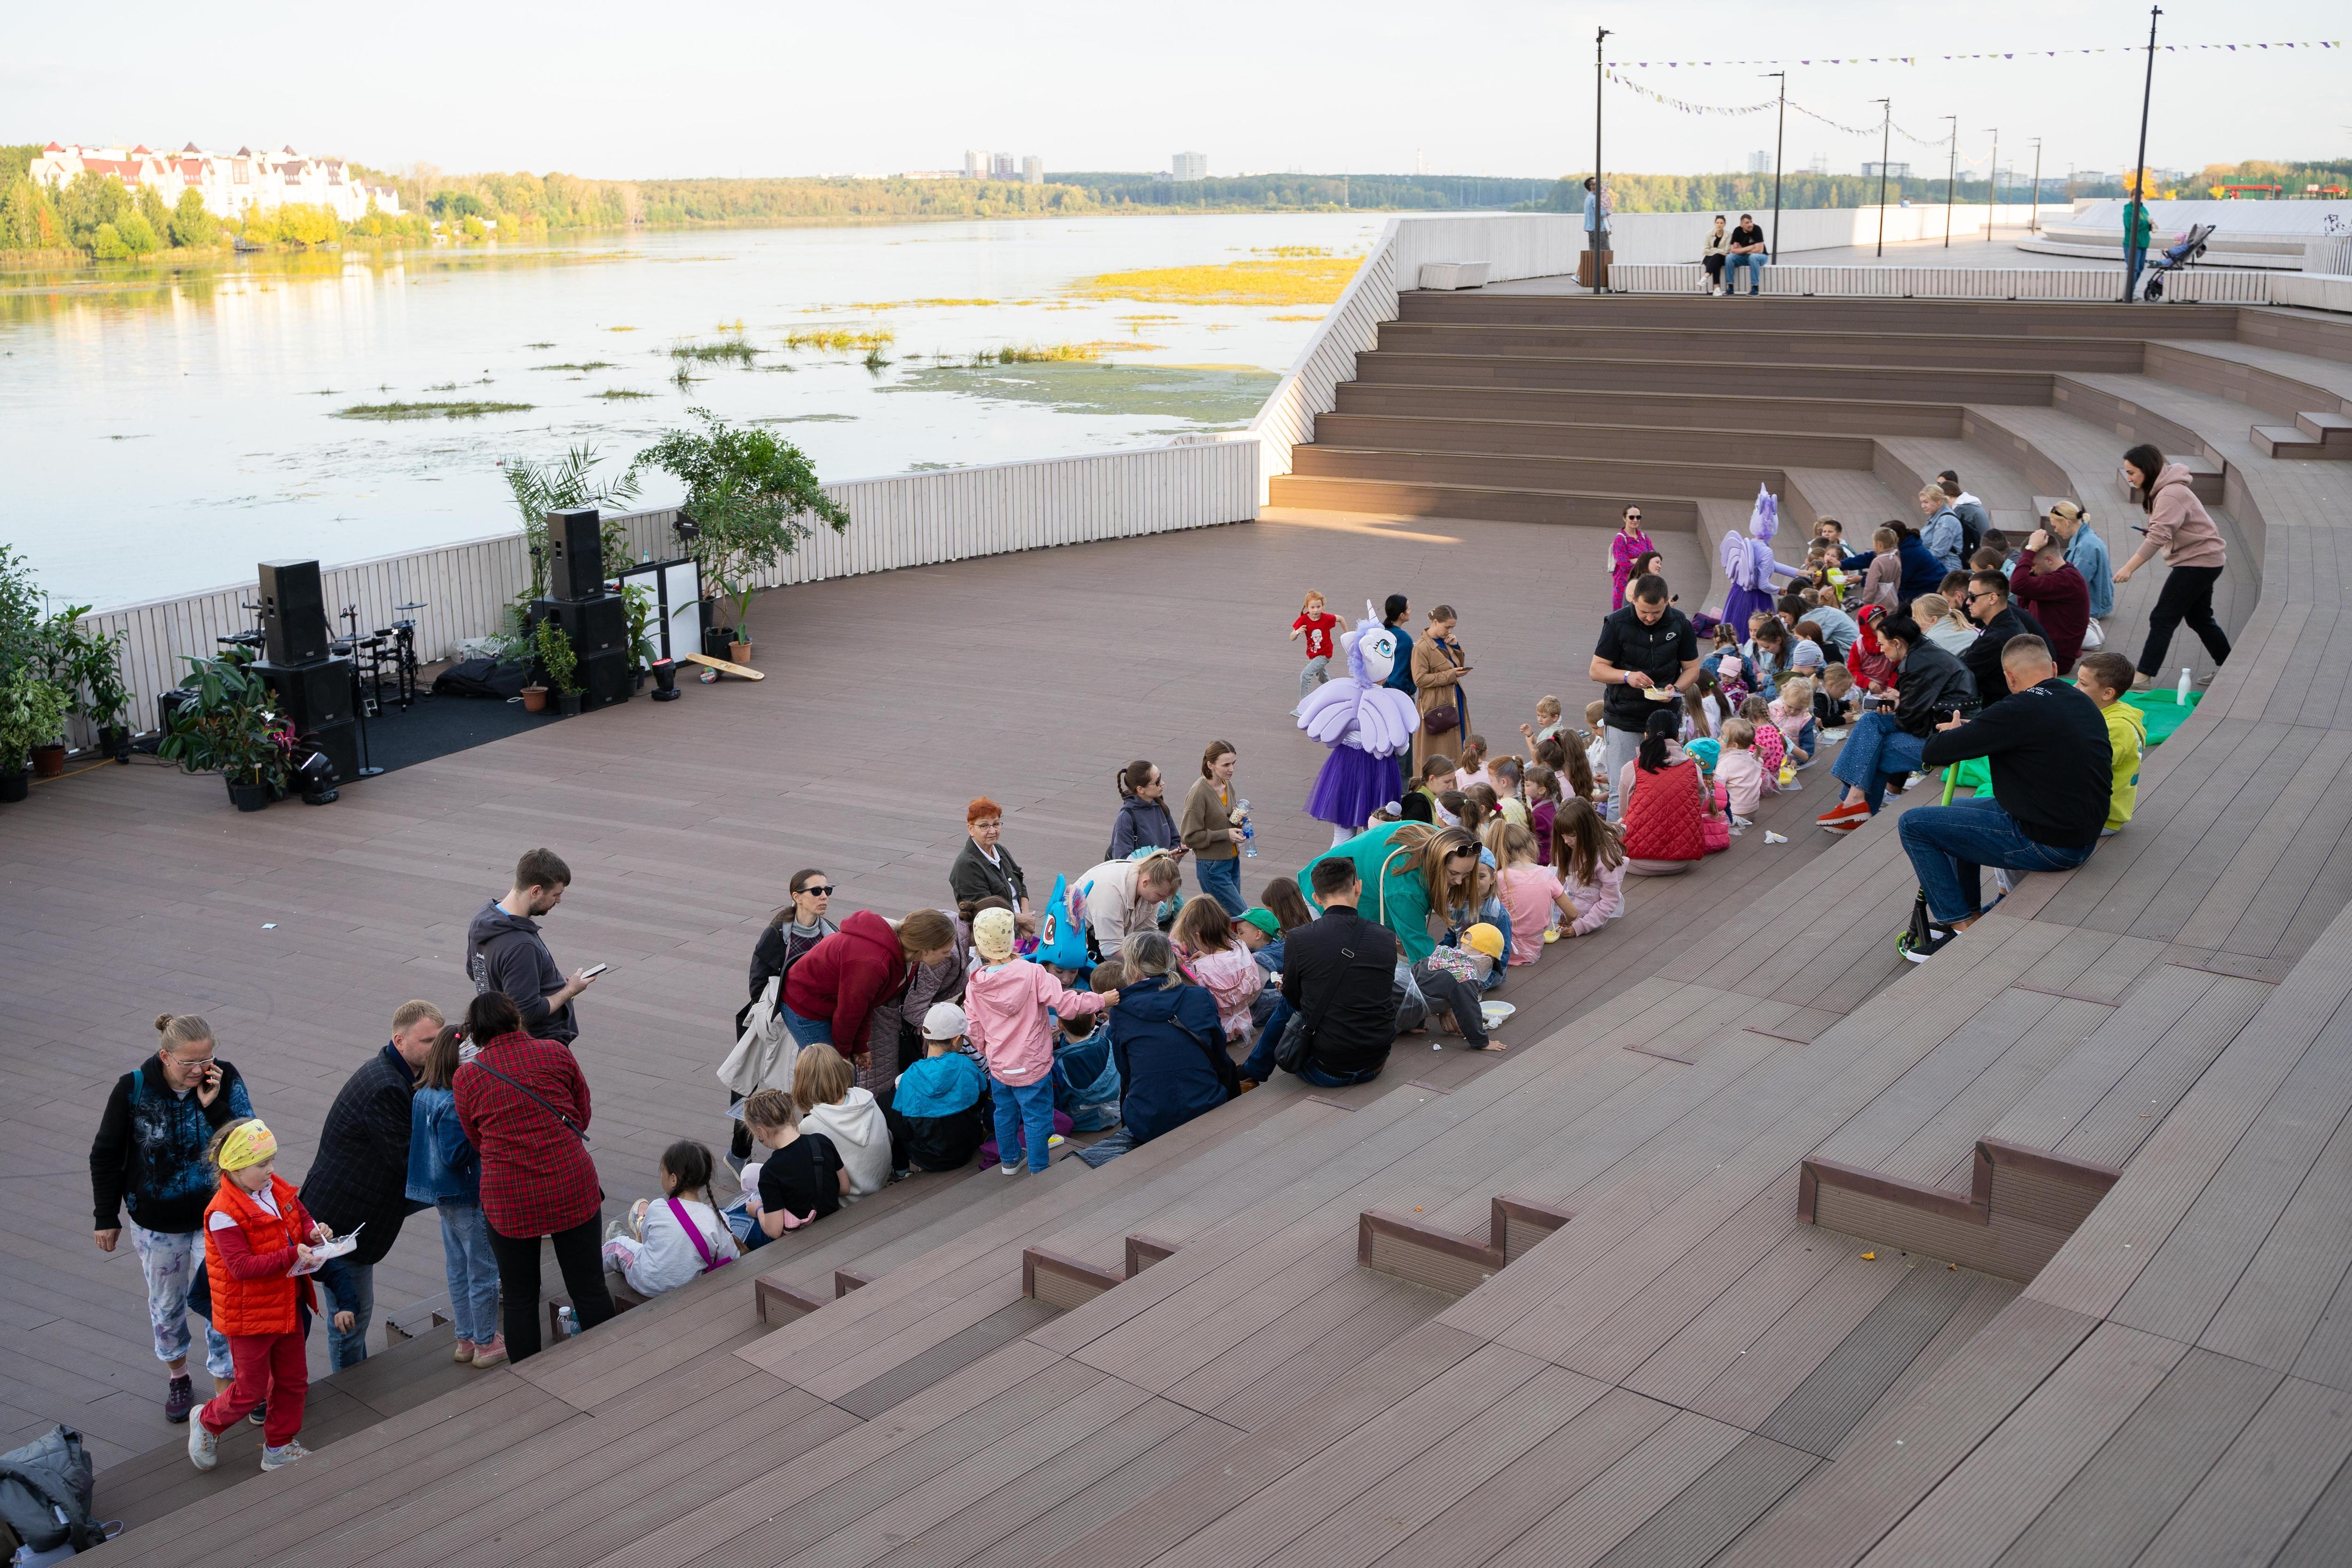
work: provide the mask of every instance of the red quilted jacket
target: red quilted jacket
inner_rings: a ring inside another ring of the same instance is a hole
[[[1622,841],[1625,854],[1636,860],[1698,862],[1706,853],[1697,762],[1688,758],[1656,773],[1636,770],[1636,783],[1626,810]]]

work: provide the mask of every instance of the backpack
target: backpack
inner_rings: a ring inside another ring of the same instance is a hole
[[[110,1532],[91,1519],[95,1471],[85,1451],[80,1433],[58,1424],[36,1441],[0,1455],[0,1546],[12,1552],[20,1545],[38,1554],[68,1546],[77,1553],[100,1544]]]

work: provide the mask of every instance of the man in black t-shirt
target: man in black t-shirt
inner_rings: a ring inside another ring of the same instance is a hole
[[[1768,256],[1763,231],[1755,222],[1751,214],[1742,214],[1738,223],[1730,233],[1729,256],[1726,290],[1727,297],[1736,295],[1738,280],[1742,270],[1748,270],[1750,283],[1748,293],[1753,297],[1760,291],[1760,283]]]
[[[1690,620],[1671,604],[1665,579],[1648,573],[1633,581],[1625,606],[1606,617],[1591,660],[1591,679],[1604,685],[1605,783],[1610,791],[1612,821],[1622,821],[1622,805],[1617,797],[1622,766],[1634,758],[1651,716],[1664,701],[1648,695],[1653,691],[1688,691],[1699,670],[1699,649]]]

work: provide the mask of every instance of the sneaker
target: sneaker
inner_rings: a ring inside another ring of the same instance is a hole
[[[904,1168],[894,1168],[888,1179],[889,1185],[894,1185],[910,1178],[913,1173],[910,1166]]]
[[[1831,821],[1821,821],[1816,823],[1822,830],[1841,836],[1856,831],[1870,820],[1866,808],[1863,812],[1845,818]]]
[[[1021,1175],[1025,1169],[1025,1164],[1018,1162],[1004,1162],[1000,1165],[999,1168],[1002,1175],[1007,1177],[1013,1177]]]
[[[257,1427],[265,1425],[267,1414],[267,1401],[255,1406],[247,1417],[248,1424]]]
[[[1065,1135],[1057,1134],[1053,1134],[1048,1136],[1047,1145],[1049,1150],[1062,1146],[1066,1141]]]
[[[173,1424],[186,1422],[194,1406],[192,1382],[190,1375],[184,1375],[171,1378],[164,1410],[167,1422]]]
[[[2003,868],[1993,868],[1993,879],[2001,894],[2005,895],[2014,891],[2014,883],[2008,871]]]
[[[471,1364],[478,1370],[506,1363],[509,1359],[508,1351],[501,1333],[486,1343],[477,1342]]]
[[[190,1421],[190,1433],[187,1447],[189,1458],[198,1471],[209,1471],[215,1468],[217,1461],[217,1442],[215,1437],[206,1428],[202,1420]]]
[[[472,1342],[463,1339],[459,1339],[456,1341],[453,1352],[453,1361],[459,1364],[469,1364],[475,1359],[476,1346]]]
[[[1958,932],[1932,925],[1930,940],[1923,946],[1913,946],[1910,933],[1906,930],[1898,936],[1898,953],[1906,961],[1915,964],[1923,964],[1948,946],[1957,937]]]
[[[310,1457],[310,1453],[297,1437],[279,1447],[265,1446],[259,1468],[266,1473]]]
[[[1825,828],[1832,828],[1866,819],[1870,814],[1866,800],[1835,805],[1817,817],[1817,825]]]

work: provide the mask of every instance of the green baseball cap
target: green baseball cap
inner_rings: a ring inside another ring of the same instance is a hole
[[[1249,908],[1238,918],[1240,922],[1256,926],[1269,937],[1278,938],[1283,935],[1278,919],[1270,910],[1262,906]]]

